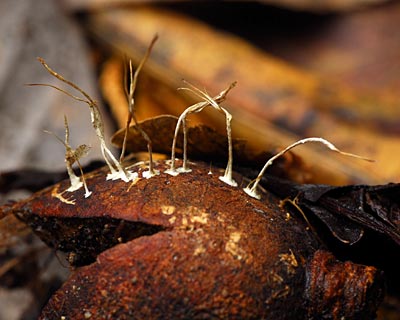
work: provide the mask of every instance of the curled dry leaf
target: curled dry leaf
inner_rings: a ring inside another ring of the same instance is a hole
[[[371,229],[387,236],[400,246],[400,184],[390,184],[378,186],[354,185],[337,187],[326,185],[305,184],[301,185],[271,176],[267,178],[268,182],[263,187],[284,199],[294,199],[299,207],[310,211],[321,219],[328,227],[335,237],[346,243],[354,244],[360,239],[363,234],[365,228]]]
[[[67,186],[68,180],[34,194],[30,199],[6,208],[25,221],[51,246],[68,251],[82,263],[92,263],[77,269],[73,275],[53,297],[43,311],[41,319],[54,319],[62,316],[75,319],[85,319],[92,315],[101,318],[193,318],[268,318],[272,319],[285,318],[308,319],[323,315],[330,319],[353,318],[372,318],[382,297],[382,274],[374,268],[338,261],[330,253],[320,250],[322,246],[299,218],[285,219],[286,214],[279,206],[279,199],[267,192],[263,192],[261,201],[248,197],[241,189],[229,186],[218,179],[223,170],[210,167],[199,162],[192,164],[192,172],[175,176],[163,173],[170,167],[166,161],[155,162],[155,168],[162,173],[149,179],[140,179],[131,186],[121,180],[104,180],[108,167],[90,173],[86,179],[93,192],[92,197],[84,198],[83,190],[75,190],[76,206],[70,206],[53,197],[54,192]],[[129,168],[141,177],[146,168],[137,164]],[[235,173],[234,178],[241,185],[248,181],[242,176]]]

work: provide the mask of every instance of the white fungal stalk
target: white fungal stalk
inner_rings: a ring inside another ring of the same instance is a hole
[[[75,191],[79,189],[83,186],[85,190],[85,196],[86,198],[90,196],[92,192],[88,188],[84,176],[82,167],[79,161],[79,159],[87,155],[90,148],[86,145],[81,145],[75,150],[70,146],[69,141],[69,128],[66,115],[64,117],[65,137],[65,141],[63,141],[56,135],[52,132],[46,131],[45,132],[53,135],[64,145],[66,150],[65,155],[65,161],[68,175],[70,179],[71,185],[66,191],[71,192]],[[81,174],[81,178],[77,177],[74,172],[72,166],[76,162],[80,170]]]
[[[70,81],[66,79],[51,69],[42,58],[38,58],[39,62],[43,65],[48,72],[61,81],[65,83],[83,95],[85,99],[75,96],[68,92],[55,86],[46,84],[31,84],[36,85],[48,86],[60,91],[78,101],[86,103],[89,107],[91,115],[91,121],[92,125],[95,130],[97,136],[100,141],[101,152],[105,161],[108,166],[110,170],[110,174],[107,175],[107,179],[121,179],[126,182],[136,179],[137,175],[125,170],[122,166],[117,160],[112,153],[108,148],[105,141],[104,126],[102,118],[100,112],[96,103],[88,94],[79,87]]]
[[[188,172],[192,171],[187,167],[187,137],[186,122],[186,118],[188,114],[200,112],[203,108],[210,104],[201,102],[187,108],[180,116],[178,119],[174,134],[172,146],[171,157],[171,164],[170,169],[166,170],[165,172],[171,175],[175,176],[182,172]],[[183,133],[183,164],[182,168],[176,169],[175,166],[175,153],[177,137],[180,129],[182,123]]]
[[[258,185],[262,178],[267,168],[272,165],[275,160],[280,157],[287,152],[292,149],[299,145],[307,143],[314,143],[314,142],[323,144],[325,146],[329,149],[335,152],[339,153],[343,155],[352,157],[368,161],[374,161],[369,159],[353,154],[341,151],[335,146],[330,142],[322,138],[316,137],[312,137],[310,138],[306,138],[298,141],[289,146],[268,160],[258,175],[256,179],[249,183],[247,187],[243,189],[248,195],[259,200],[261,197],[257,190]]]
[[[219,179],[224,182],[232,186],[237,186],[237,182],[233,179],[232,175],[233,157],[232,137],[231,134],[231,124],[232,116],[224,109],[223,109],[226,114],[226,123],[228,142],[228,161],[227,166],[225,170],[224,176],[220,176]]]
[[[225,100],[228,93],[236,84],[236,82],[232,83],[229,87],[214,97],[210,97],[207,93],[200,90],[194,86],[187,82],[184,82],[190,86],[190,88],[181,88],[181,90],[188,90],[205,100],[189,107],[181,114],[176,125],[172,147],[171,158],[171,167],[165,172],[175,176],[181,172],[191,172],[187,165],[187,138],[186,119],[189,114],[201,112],[205,107],[211,106],[216,110],[224,114],[226,118],[226,123],[228,142],[228,161],[224,176],[220,176],[220,180],[232,186],[237,186],[237,183],[233,180],[232,175],[233,153],[231,130],[231,124],[232,116],[227,110],[218,104]],[[176,142],[181,124],[182,124],[183,134],[183,163],[182,168],[175,169],[175,156]]]
[[[127,136],[130,124],[133,120],[136,127],[146,141],[149,155],[149,170],[142,173],[144,177],[149,178],[158,174],[159,174],[159,171],[154,170],[153,158],[152,153],[152,142],[150,138],[147,134],[141,127],[138,122],[136,118],[135,111],[135,107],[134,94],[136,87],[139,74],[143,66],[147,60],[151,52],[152,48],[159,36],[155,35],[150,44],[144,56],[134,74],[133,72],[132,63],[130,60],[129,62],[130,80],[129,93],[127,93],[128,103],[128,115],[122,147],[120,161],[122,163],[124,157],[126,146]]]

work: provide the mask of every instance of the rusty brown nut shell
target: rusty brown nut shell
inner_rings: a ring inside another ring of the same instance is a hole
[[[132,183],[105,180],[106,168],[87,175],[86,180],[93,193],[89,198],[84,198],[83,189],[71,193],[75,200],[75,205],[64,203],[54,196],[68,187],[68,180],[42,191],[29,199],[10,208],[21,219],[27,222],[50,245],[68,252],[78,258],[75,263],[88,265],[78,267],[67,282],[56,292],[42,312],[41,319],[200,319],[366,319],[373,318],[382,295],[382,274],[374,268],[336,260],[332,254],[322,250],[318,241],[302,221],[295,216],[289,217],[279,206],[279,199],[264,191],[261,201],[247,196],[241,188],[228,186],[218,179],[222,171],[201,163],[191,164],[192,172],[171,176],[163,172],[169,166],[164,162],[158,162],[155,167],[162,173],[149,179],[142,178]],[[247,182],[237,174],[234,179],[243,187]],[[132,170],[137,171],[140,177],[144,168],[137,164]]]

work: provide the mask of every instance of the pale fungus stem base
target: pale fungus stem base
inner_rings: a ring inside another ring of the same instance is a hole
[[[178,176],[180,172],[174,168],[171,168],[164,171],[164,172],[172,176]]]
[[[70,169],[67,170],[70,177],[71,186],[67,189],[66,190],[66,191],[71,192],[73,192],[79,189],[83,186],[83,182],[81,181],[79,177],[78,177],[74,174],[70,172]]]
[[[181,168],[177,168],[176,171],[176,172],[181,173],[188,173],[192,172],[192,169],[185,167],[187,168],[183,167],[179,167]]]
[[[160,171],[158,170],[152,169],[151,171],[149,170],[142,172],[142,177],[148,179],[160,174]]]
[[[69,128],[67,118],[64,114],[65,139],[64,142],[56,135],[52,132],[46,131],[44,132],[54,135],[65,147],[65,160],[67,172],[69,176],[70,180],[70,187],[65,191],[72,192],[78,190],[83,186],[85,190],[85,198],[90,197],[91,193],[88,189],[84,176],[83,170],[81,165],[79,159],[87,155],[90,148],[86,145],[80,145],[77,149],[73,149],[70,145],[69,140]],[[81,173],[81,178],[77,177],[74,172],[72,166],[76,162],[78,166]]]
[[[259,200],[261,199],[261,195],[257,192],[257,184],[254,188],[256,181],[252,181],[254,182],[249,183],[249,185],[243,189],[244,192],[251,197],[252,197]]]

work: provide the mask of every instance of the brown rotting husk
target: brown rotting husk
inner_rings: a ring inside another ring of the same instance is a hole
[[[83,189],[70,194],[76,201],[74,205],[63,202],[53,196],[68,186],[67,180],[37,193],[27,201],[13,205],[10,210],[36,229],[45,241],[55,246],[60,243],[69,243],[70,254],[89,252],[91,256],[98,254],[95,262],[77,269],[73,275],[51,299],[43,311],[41,319],[65,317],[83,320],[92,314],[98,317],[159,319],[164,317],[175,318],[267,318],[276,319],[280,317],[304,319],[315,314],[313,307],[306,307],[313,297],[303,297],[308,279],[312,278],[308,264],[320,247],[318,241],[301,220],[294,217],[287,219],[286,213],[280,208],[278,199],[266,192],[261,201],[249,197],[239,188],[230,187],[217,178],[224,171],[201,163],[191,163],[192,172],[173,177],[163,173],[149,179],[140,179],[131,185],[122,181],[105,181],[105,168],[87,175],[87,182],[93,193],[89,198],[84,198]],[[359,283],[353,290],[357,299],[342,298],[343,308],[328,311],[331,319],[338,319],[343,315],[350,317],[355,313],[373,317],[375,310],[365,298],[364,292],[376,287],[368,298],[380,301],[381,295],[380,275],[376,269],[368,267],[371,281]],[[127,229],[131,234],[117,244],[109,240],[116,237],[109,236],[101,238],[105,225],[118,220],[128,225],[144,227],[146,232],[140,233],[133,228]],[[54,232],[54,220],[60,225],[66,224],[76,219],[76,223],[58,233]],[[318,283],[321,290],[330,290],[331,283],[322,281]],[[164,161],[156,163],[155,168],[163,172],[168,166]],[[138,164],[132,168],[140,174],[146,167]],[[234,179],[243,185],[248,181],[237,174]],[[358,272],[361,280],[367,267],[360,266]],[[346,278],[348,273],[339,273],[335,276]],[[93,241],[84,241],[89,236]]]

